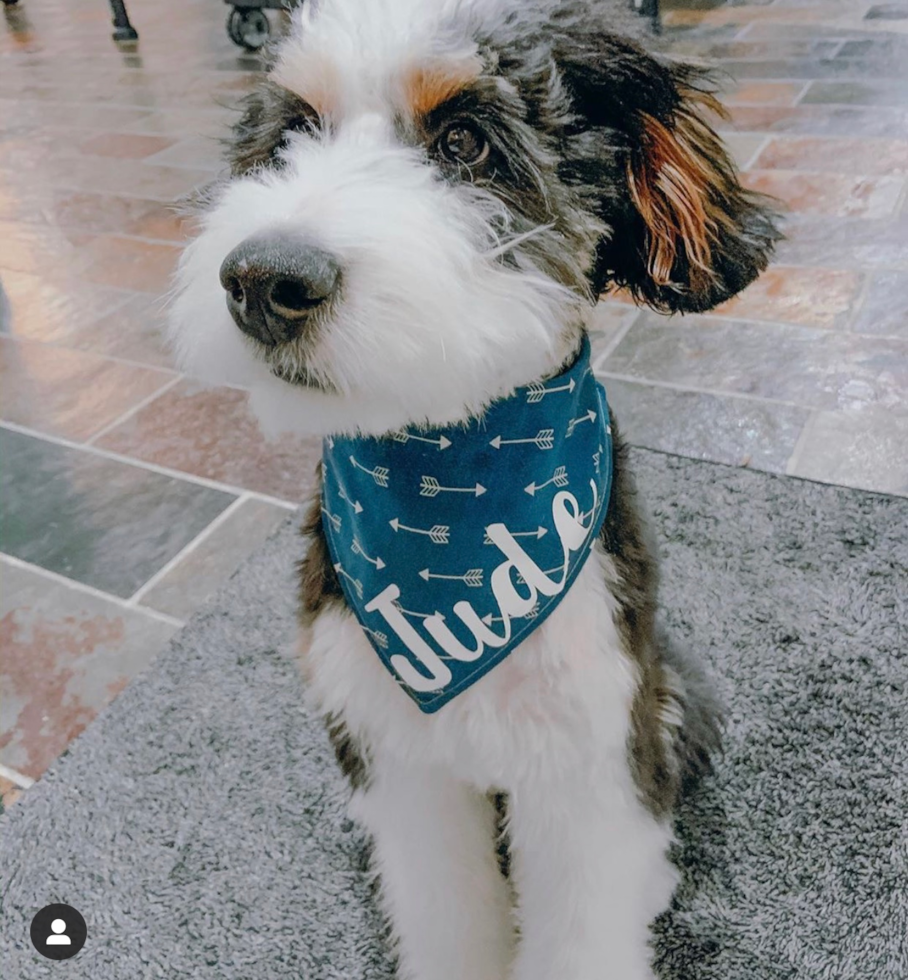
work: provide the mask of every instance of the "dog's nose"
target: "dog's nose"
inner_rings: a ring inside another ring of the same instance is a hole
[[[234,321],[243,332],[270,346],[286,342],[300,335],[312,313],[336,293],[340,279],[340,265],[330,253],[300,238],[284,232],[272,232],[247,238],[228,255],[220,268],[220,281],[227,294],[227,304]]]

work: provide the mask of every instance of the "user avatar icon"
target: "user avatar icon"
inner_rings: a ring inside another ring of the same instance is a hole
[[[53,934],[46,939],[46,945],[71,945],[71,939],[65,934],[66,928],[66,924],[63,919],[57,918],[51,924],[51,929]]]
[[[46,906],[37,912],[31,922],[29,933],[32,945],[38,954],[49,960],[60,960],[69,959],[79,954],[87,940],[87,925],[84,918],[78,910],[67,904],[57,902]]]

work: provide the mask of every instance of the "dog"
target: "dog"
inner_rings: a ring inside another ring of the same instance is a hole
[[[391,927],[400,977],[418,980],[640,980],[653,977],[650,923],[668,907],[679,876],[667,856],[678,795],[718,748],[719,711],[696,660],[675,650],[657,628],[657,565],[639,509],[625,449],[601,389],[590,375],[584,323],[601,292],[621,286],[640,303],[665,313],[706,311],[739,292],[764,269],[778,235],[767,201],[744,190],[709,118],[722,110],[702,69],[660,60],[608,27],[607,7],[580,0],[321,0],[297,10],[266,79],[247,100],[228,146],[230,173],[210,194],[197,236],[180,259],[170,331],[180,365],[198,377],[245,386],[264,428],[324,435],[322,477],[303,530],[308,544],[300,566],[301,664],[308,691],[352,786],[350,811],[373,838],[372,860]],[[524,425],[522,439],[507,440],[489,419]],[[473,514],[494,492],[505,513]],[[536,547],[554,548],[555,569],[536,559]],[[454,548],[460,524],[475,537]]]

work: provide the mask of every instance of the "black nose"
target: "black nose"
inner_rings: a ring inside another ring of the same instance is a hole
[[[328,301],[336,293],[340,278],[340,268],[336,259],[328,252],[288,233],[271,232],[247,238],[228,255],[220,268],[220,281],[227,294],[227,305],[234,320],[243,332],[270,346],[286,342],[300,335],[313,312]]]

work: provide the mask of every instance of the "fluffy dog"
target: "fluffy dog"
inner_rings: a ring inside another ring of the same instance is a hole
[[[445,449],[447,427],[465,425],[527,385],[542,385],[574,363],[584,339],[584,313],[607,286],[624,286],[641,302],[663,312],[707,310],[738,292],[763,269],[777,234],[763,202],[745,191],[706,117],[720,109],[701,70],[660,61],[607,29],[601,7],[576,0],[323,0],[299,10],[268,77],[248,100],[230,145],[231,176],[210,195],[200,235],[183,254],[172,313],[172,335],[182,367],[199,376],[246,386],[264,426],[381,441],[400,431]],[[655,626],[657,569],[643,529],[624,452],[611,419],[612,477],[603,521],[569,590],[508,657],[432,714],[408,699],[350,608],[350,586],[330,540],[331,503],[317,497],[304,530],[309,545],[301,564],[302,665],[309,689],[353,788],[351,812],[374,836],[373,859],[395,938],[401,976],[429,980],[630,980],[652,976],[649,923],[668,906],[677,878],[668,856],[673,808],[686,778],[704,766],[717,741],[715,708],[695,666],[674,654]],[[578,532],[588,531],[576,499],[560,495],[564,519]],[[506,469],[485,474],[484,487],[509,478]],[[382,565],[358,541],[360,560]],[[440,672],[455,661],[431,655]],[[359,512],[370,500],[347,500]]]

